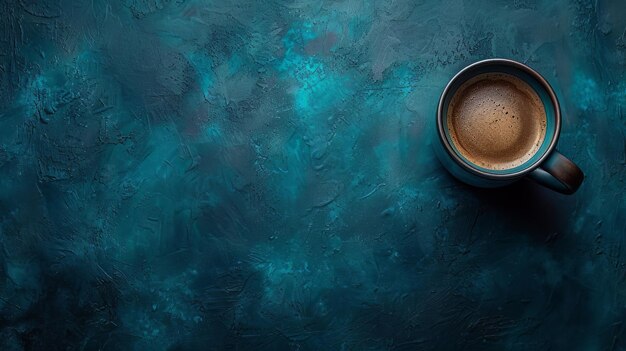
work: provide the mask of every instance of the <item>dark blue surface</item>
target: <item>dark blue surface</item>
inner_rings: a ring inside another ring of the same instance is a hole
[[[625,202],[626,134],[626,5],[621,1],[360,1],[315,2],[205,1],[3,1],[0,7],[0,350],[626,350]],[[567,198],[526,181],[500,190],[477,190],[458,183],[438,164],[430,146],[437,99],[447,81],[466,64],[489,57],[506,57],[526,63],[547,77],[561,100],[564,119],[559,149],[582,167],[588,177],[578,193]]]

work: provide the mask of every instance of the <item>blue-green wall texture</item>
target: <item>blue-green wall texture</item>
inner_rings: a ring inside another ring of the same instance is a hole
[[[398,1],[205,1],[1,0],[0,13],[0,350],[626,350],[626,200],[626,3],[620,0]],[[522,60],[546,76],[561,99],[564,122],[559,149],[582,167],[588,178],[576,194],[567,198],[526,181],[500,190],[479,190],[458,183],[443,170],[431,150],[431,128],[439,94],[452,75],[469,63],[494,56]]]

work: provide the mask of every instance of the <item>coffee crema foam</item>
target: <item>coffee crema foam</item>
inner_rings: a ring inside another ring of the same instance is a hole
[[[474,77],[461,85],[452,98],[447,111],[447,125],[453,144],[463,157],[472,163],[490,170],[505,170],[514,168],[525,163],[537,153],[545,137],[547,120],[544,106],[539,96],[526,82],[512,75],[501,73],[486,73]]]

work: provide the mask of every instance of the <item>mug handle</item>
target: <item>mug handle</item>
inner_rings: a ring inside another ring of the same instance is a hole
[[[536,182],[555,191],[565,194],[573,194],[580,186],[584,179],[584,175],[582,171],[577,165],[557,151],[555,149],[543,163],[529,174],[529,177]]]

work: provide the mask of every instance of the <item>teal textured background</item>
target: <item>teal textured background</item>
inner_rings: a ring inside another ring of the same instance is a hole
[[[0,350],[626,350],[625,170],[626,166],[626,3],[617,0],[409,1],[126,1],[0,0]],[[512,58],[528,64],[549,79],[561,101],[564,120],[559,149],[582,167],[588,177],[579,191],[568,198],[525,181],[500,190],[477,190],[454,181],[438,163],[430,147],[437,100],[446,82],[465,65],[489,57]]]

